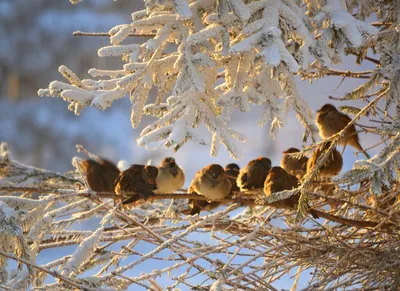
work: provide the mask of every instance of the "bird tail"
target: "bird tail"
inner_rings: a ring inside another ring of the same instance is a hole
[[[354,147],[359,151],[363,153],[367,159],[370,159],[370,157],[368,153],[364,150],[358,140],[355,140],[354,143]]]

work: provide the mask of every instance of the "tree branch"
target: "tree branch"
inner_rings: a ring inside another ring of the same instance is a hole
[[[9,259],[11,259],[24,264],[30,267],[37,269],[50,275],[53,277],[58,279],[64,282],[69,285],[70,285],[80,289],[78,290],[87,290],[98,291],[101,289],[97,288],[93,288],[89,286],[83,285],[77,282],[76,281],[61,275],[58,272],[49,270],[48,269],[29,262],[26,260],[4,252],[0,250],[0,255]]]
[[[373,221],[347,219],[342,217],[332,215],[325,212],[310,208],[307,212],[312,215],[315,214],[318,216],[341,224],[365,228],[375,227],[379,225],[384,229],[386,229],[397,226],[393,223],[381,223]],[[276,208],[274,203],[261,202],[255,203],[256,200],[264,195],[261,189],[257,191],[251,191],[251,195],[247,192],[235,192],[233,196],[220,200],[215,200],[215,202],[219,202],[223,204],[229,204],[236,203],[240,205],[257,206],[268,206]],[[157,194],[147,199],[148,200],[142,203],[146,203],[157,200],[172,199],[186,199],[206,201],[208,200],[205,196],[194,194],[177,194],[174,193],[170,194]],[[25,191],[30,192],[62,194],[68,194],[61,190],[49,189],[38,189],[26,187],[2,187],[0,190],[5,190],[11,192]],[[78,193],[78,195],[85,197],[96,197],[101,198],[120,199],[121,196],[110,193],[95,193],[87,191]],[[68,190],[71,194],[75,194],[77,192]],[[132,224],[137,225],[140,223],[136,221]],[[146,230],[151,232],[147,227]],[[241,198],[237,196],[241,194]],[[153,237],[156,234],[152,233]]]
[[[84,36],[95,37],[99,36],[104,37],[108,37],[113,36],[106,32],[89,32],[75,31],[74,33],[73,31],[73,36]],[[127,36],[134,37],[154,37],[157,35],[153,34],[142,34],[132,33]]]

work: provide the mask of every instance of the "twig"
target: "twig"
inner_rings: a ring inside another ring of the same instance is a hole
[[[330,69],[329,70],[321,72],[311,72],[307,74],[302,75],[302,80],[306,80],[311,78],[315,78],[325,76],[338,76],[354,78],[365,79],[370,79],[371,75],[370,74],[374,71],[363,71],[355,72],[348,70],[350,71],[342,71]]]
[[[379,60],[366,56],[365,55],[364,59],[369,61],[375,64],[380,66],[381,64]],[[349,52],[351,55],[358,56],[358,54],[353,52]]]
[[[386,121],[380,121],[372,119],[369,120],[372,122],[384,124],[392,124],[392,122]]]
[[[344,81],[346,77],[347,76],[344,76],[341,81],[337,86],[337,87],[334,88],[334,92],[335,91],[341,86]]]
[[[73,31],[73,36],[85,36],[96,37],[94,36],[108,37],[113,36],[106,32],[89,32],[75,31],[74,33]],[[127,36],[134,37],[154,37],[157,35],[153,34],[145,34],[131,33]]]
[[[383,26],[390,26],[394,23],[390,22],[374,22],[370,23],[371,25],[376,27]]]

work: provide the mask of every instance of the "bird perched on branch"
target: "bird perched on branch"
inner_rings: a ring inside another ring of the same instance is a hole
[[[161,163],[158,167],[158,173],[156,181],[157,187],[156,193],[172,193],[179,189],[181,189],[185,181],[185,177],[184,173],[180,167],[176,164],[175,159],[171,157],[166,157]]]
[[[240,187],[241,191],[246,190],[259,189],[263,188],[265,180],[271,167],[271,162],[269,158],[263,157],[258,158],[250,161],[245,167],[241,169],[237,179],[237,185]]]
[[[329,153],[327,158],[317,173],[320,178],[329,178],[335,176],[339,174],[342,168],[343,164],[343,160],[341,155],[335,148]],[[320,145],[313,153],[308,161],[307,166],[307,173],[310,173],[318,162],[319,157],[325,153],[331,145],[331,142],[327,142]],[[331,197],[335,196],[335,185],[319,183],[313,187],[313,191],[322,191],[326,195]],[[340,205],[334,201],[328,201],[329,204],[332,210],[334,210]]]
[[[298,179],[294,176],[286,172],[283,168],[279,167],[272,167],[269,172],[264,184],[264,193],[268,196],[270,196],[274,193],[279,192],[286,190],[291,190],[295,188],[299,185]],[[293,209],[297,207],[298,202],[299,198],[299,194],[295,194],[286,199],[276,201],[270,204],[272,206],[281,209]]]
[[[275,193],[287,190],[291,190],[297,188],[299,185],[299,180],[294,176],[286,172],[282,167],[277,167],[271,168],[265,181],[264,188],[264,192],[268,197]],[[275,208],[292,210],[297,208],[300,197],[300,191],[288,197],[269,203],[269,205]],[[311,208],[309,212],[315,219],[319,218],[318,214]]]
[[[225,172],[231,183],[231,192],[241,191],[237,185],[237,178],[239,174],[240,170],[240,168],[237,164],[233,163],[229,164],[225,167]]]
[[[307,170],[307,166],[308,158],[304,155],[299,158],[297,158],[291,155],[291,154],[298,153],[301,151],[300,150],[296,148],[289,148],[289,149],[283,152],[283,156],[281,162],[281,167],[288,173],[292,175],[297,177],[298,179],[302,178],[305,174]]]
[[[136,164],[131,166],[126,170],[120,173],[118,177],[115,181],[115,193],[121,196],[123,205],[134,203],[141,199],[146,200],[154,195],[154,192],[157,188],[156,184],[156,180],[158,173],[157,167],[152,166],[136,165]]]
[[[82,160],[77,160],[76,162],[81,170],[84,174],[86,178],[87,183],[90,189],[96,192],[107,192],[114,193],[114,182],[120,173],[120,170],[111,162],[104,159],[98,158],[97,161],[92,159]]]
[[[320,136],[324,139],[328,138],[341,131],[351,122],[351,118],[347,115],[340,112],[336,109],[336,107],[330,104],[326,104],[317,111],[316,122],[319,129]],[[359,138],[354,125],[351,125],[345,132],[343,137],[339,139],[339,144],[344,146],[349,145],[361,152],[369,159],[370,157],[366,151],[362,147],[359,142]]]
[[[323,178],[326,177],[331,177],[335,176],[340,173],[343,165],[343,160],[341,154],[334,148],[329,155],[322,166],[319,170],[319,177]],[[331,146],[331,142],[325,142],[318,147],[313,153],[309,159],[307,165],[307,172],[310,172],[314,168],[318,161],[318,158]]]
[[[198,214],[203,209],[211,210],[219,206],[220,204],[217,200],[222,200],[228,196],[229,196],[231,189],[231,184],[223,168],[219,165],[215,164],[212,164],[197,172],[188,190],[188,193],[193,194],[197,194],[205,196],[207,199],[207,201],[188,200],[190,208],[189,210],[182,211],[182,213],[191,215]]]

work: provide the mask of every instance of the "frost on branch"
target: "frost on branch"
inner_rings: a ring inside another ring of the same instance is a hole
[[[23,213],[21,211],[17,211],[5,203],[0,200],[0,235],[2,242],[0,247],[0,251],[5,252],[10,252],[15,254],[16,256],[31,262],[33,258],[32,259],[31,251],[29,247],[23,234],[23,228],[21,224],[22,217]],[[0,266],[2,277],[4,277],[6,272],[5,268],[7,265],[7,261],[4,257],[0,257]],[[29,267],[29,273],[31,270]]]
[[[52,187],[58,187],[54,184],[60,181],[66,185],[77,182],[80,182],[72,177],[68,177],[62,174],[40,169],[25,165],[15,161],[11,161],[10,154],[7,144],[3,142],[0,148],[0,186],[13,185],[17,185],[21,187],[41,186]]]
[[[360,160],[355,163],[352,169],[340,174],[340,175],[335,178],[335,182],[353,184],[361,183],[366,180],[370,180],[370,193],[372,194],[379,195],[386,190],[390,189],[392,182],[396,179],[395,174],[398,170],[398,166],[400,161],[400,135],[398,132],[392,139],[391,143],[378,154],[369,160]]]
[[[69,83],[57,81],[50,83],[49,88],[39,90],[39,95],[60,97],[69,103],[69,109],[78,114],[89,105],[105,110],[116,100],[129,95],[132,105],[131,121],[133,128],[138,126],[144,114],[156,116],[157,120],[144,129],[137,144],[148,147],[151,142],[159,145],[163,140],[165,146],[178,149],[190,139],[205,145],[211,139],[211,155],[217,155],[221,142],[234,157],[240,157],[235,139],[244,140],[242,135],[229,128],[228,124],[235,109],[250,111],[250,104],[266,106],[266,110],[260,119],[260,125],[271,123],[270,135],[272,139],[280,126],[285,126],[287,111],[294,109],[300,122],[305,128],[305,137],[316,134],[312,122],[312,113],[294,85],[293,73],[308,72],[310,63],[316,61],[325,67],[340,60],[339,53],[345,49],[358,49],[364,46],[367,39],[377,34],[377,29],[348,12],[344,1],[335,0],[323,1],[306,1],[308,11],[298,0],[265,0],[253,1],[233,0],[203,1],[169,0],[146,1],[146,9],[132,14],[132,23],[118,25],[109,31],[111,45],[98,50],[99,57],[120,57],[125,64],[120,70],[90,69],[89,74],[100,79],[82,80],[64,65],[58,69]],[[121,44],[131,34],[154,34],[154,37],[141,44]],[[210,132],[212,138],[202,138],[196,128],[203,123]],[[157,89],[157,96],[154,102],[149,102],[148,97],[152,88]],[[290,89],[277,90],[277,84],[284,88],[289,85]],[[282,102],[277,98],[285,98]]]

